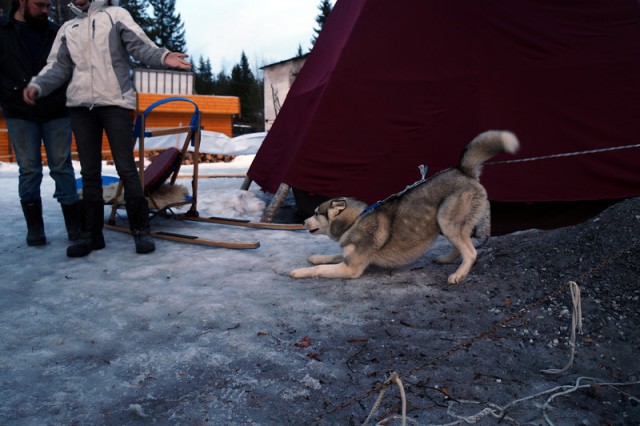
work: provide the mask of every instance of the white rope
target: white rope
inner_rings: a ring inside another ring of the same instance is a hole
[[[392,372],[390,376],[383,384],[378,397],[370,413],[362,425],[362,426],[366,426],[380,406],[383,397],[386,392],[386,390],[391,384],[396,383],[399,388],[401,396],[401,404],[402,422],[402,426],[406,426],[406,397],[403,384],[396,372]]]
[[[506,415],[508,410],[518,404],[526,401],[538,398],[542,396],[550,395],[542,406],[543,415],[548,425],[554,426],[554,424],[547,414],[546,409],[551,408],[551,402],[558,397],[567,395],[581,389],[588,388],[596,384],[600,386],[609,386],[614,388],[624,386],[639,385],[640,381],[628,382],[604,382],[599,379],[587,377],[579,377],[574,384],[557,386],[553,388],[522,398],[513,401],[504,406],[499,406],[489,402],[486,403],[486,407],[477,413],[469,416],[463,416],[455,414],[452,409],[454,403],[479,405],[481,402],[461,400],[450,401],[447,414],[457,419],[456,421],[444,424],[429,424],[429,426],[454,426],[462,424],[474,424],[489,416],[517,424],[516,420]],[[629,399],[640,403],[640,399],[628,394]],[[591,380],[594,384],[581,384],[583,380]]]
[[[387,384],[385,383],[382,387],[379,395],[373,407],[368,416],[362,425],[362,426],[366,426],[373,416],[378,409],[382,400],[383,397],[386,392]]]
[[[576,282],[570,280],[569,284],[573,307],[572,318],[572,325],[570,341],[571,354],[568,363],[562,369],[553,369],[555,368],[541,370],[542,373],[547,374],[560,374],[565,372],[572,367],[575,354],[576,344],[576,328],[581,335],[582,333],[582,321],[581,298],[580,289]]]
[[[390,415],[375,425],[378,426],[385,426],[393,423],[390,422],[397,420],[402,420],[402,416],[398,415]],[[410,418],[406,418],[406,420],[410,425],[424,426],[424,424]]]
[[[452,417],[459,419],[454,422],[448,423],[444,425],[438,425],[441,426],[453,426],[461,424],[475,424],[481,421],[481,420],[490,416],[496,418],[505,419],[510,421],[514,420],[507,416],[504,416],[502,408],[492,403],[487,403],[487,406],[479,412],[475,414],[467,416],[462,416],[454,413],[452,409],[455,402],[463,404],[481,404],[477,401],[459,400],[457,401],[450,401],[448,405],[447,414]]]
[[[404,392],[404,387],[397,373],[392,374],[392,380],[394,380],[398,386],[401,396],[401,406],[402,422],[402,426],[406,426],[406,414],[407,408],[405,390]]]
[[[588,377],[579,377],[573,386],[564,386],[565,390],[552,394],[547,400],[542,407],[544,418],[548,425],[554,426],[554,424],[551,420],[546,412],[547,408],[552,408],[550,404],[555,398],[569,394],[574,392],[580,389],[592,387],[592,384],[581,384],[581,380],[590,380],[600,384],[602,386],[609,386],[613,387],[620,386],[636,385],[640,383],[639,381],[634,382],[620,383],[605,382],[601,382],[597,379]],[[640,402],[637,398],[631,396],[630,399]]]

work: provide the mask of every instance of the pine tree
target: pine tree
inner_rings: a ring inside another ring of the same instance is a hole
[[[255,129],[262,129],[264,124],[262,119],[263,113],[263,82],[255,78],[248,61],[246,55],[243,50],[241,57],[240,63],[234,66],[231,72],[231,78],[229,87],[230,91],[230,95],[240,97],[242,121],[247,124],[249,124]]]
[[[148,0],[153,8],[153,20],[149,36],[157,44],[174,52],[186,52],[185,29],[180,14],[175,12],[175,6],[176,0]]]
[[[233,89],[237,89],[238,93],[242,93],[242,88],[248,87],[255,82],[255,78],[249,64],[248,60],[244,51],[242,51],[240,62],[234,66],[231,73]]]
[[[61,25],[68,20],[75,17],[68,6],[69,1],[65,0],[52,0],[51,2],[50,15],[51,19],[57,23]]]
[[[221,96],[230,96],[231,94],[230,83],[230,79],[224,70],[221,70],[215,78],[213,84],[213,94]]]
[[[124,8],[127,9],[136,23],[144,30],[147,35],[149,35],[153,29],[153,20],[149,14],[149,0],[120,0],[119,5]]]
[[[250,88],[254,84],[255,79],[249,65],[245,52],[242,51],[240,63],[236,64],[232,69],[231,73],[230,90],[233,95],[240,98],[241,108],[241,114],[244,116],[248,116],[249,112],[249,104],[248,106]]]
[[[214,79],[211,65],[210,60],[200,56],[198,63],[194,70],[195,74],[195,90],[197,94],[204,95],[209,95],[214,94]]]
[[[153,30],[153,20],[149,14],[149,0],[120,0],[119,5],[127,10],[131,15],[133,19],[143,30],[150,37]],[[146,65],[141,63],[134,58],[130,58],[132,65],[137,68],[150,68]]]
[[[314,29],[315,34],[311,41],[312,46],[314,45],[329,15],[332,10],[332,5],[330,0],[322,0],[318,7],[320,13],[315,19],[315,20],[319,27],[315,28]]]

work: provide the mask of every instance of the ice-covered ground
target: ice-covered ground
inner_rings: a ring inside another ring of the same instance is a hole
[[[454,267],[433,265],[430,260],[447,248],[442,240],[418,262],[395,270],[373,268],[357,280],[291,280],[287,271],[305,264],[308,254],[335,252],[336,244],[325,237],[313,237],[302,231],[270,231],[154,218],[152,228],[219,240],[260,241],[258,250],[230,250],[157,240],[154,254],[136,255],[129,235],[105,230],[106,248],[79,259],[67,258],[62,215],[53,198],[53,181],[46,175],[43,186],[44,212],[48,243],[45,247],[26,247],[24,222],[17,194],[17,166],[0,163],[0,200],[5,211],[0,239],[0,425],[266,424],[361,424],[367,416],[389,371],[398,371],[406,391],[409,424],[461,424],[479,414],[482,424],[511,423],[546,424],[545,415],[556,424],[634,424],[640,419],[637,354],[640,349],[639,331],[638,200],[632,200],[586,225],[555,231],[528,231],[489,240],[466,283],[449,287],[445,279]],[[258,219],[270,197],[254,185],[245,193],[239,191],[242,178],[206,178],[199,181],[200,214]],[[540,369],[564,366],[570,354],[571,304],[566,281],[577,280],[582,287],[584,334],[578,337],[574,367],[559,376],[544,375]],[[390,388],[372,422],[399,425],[400,392]],[[253,157],[243,156],[228,164],[201,165],[200,174],[244,173]],[[618,385],[579,388],[558,399],[556,386],[572,386],[582,375]],[[531,395],[539,396],[501,411],[497,408]]]

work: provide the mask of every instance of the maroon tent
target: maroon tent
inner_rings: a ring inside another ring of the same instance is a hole
[[[633,146],[640,143],[640,3],[636,0],[592,0],[570,1],[544,0],[467,0],[448,2],[433,0],[339,0],[335,7],[247,174],[266,191],[275,192],[283,182],[301,193],[324,197],[353,196],[370,204],[400,190],[419,179],[418,165],[427,164],[429,175],[456,164],[463,146],[477,134],[487,129],[508,129],[517,134],[523,146],[516,156],[501,155],[493,160],[529,159],[559,154]],[[486,166],[481,179],[494,206],[554,205],[550,216],[558,216],[572,204],[587,213],[585,202],[599,202],[599,208],[618,199],[640,195],[640,149],[635,147],[585,154]]]

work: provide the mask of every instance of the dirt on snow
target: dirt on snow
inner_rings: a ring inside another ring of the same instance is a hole
[[[242,254],[242,262],[232,260],[208,283],[179,282],[174,291],[194,294],[193,300],[181,309],[169,303],[171,294],[159,295],[163,285],[127,283],[126,292],[140,298],[140,309],[157,300],[155,310],[143,311],[149,322],[123,323],[115,330],[98,330],[100,323],[91,320],[92,314],[121,316],[123,310],[115,305],[122,284],[82,290],[87,313],[82,317],[92,342],[84,353],[55,354],[59,349],[51,345],[43,361],[2,379],[0,416],[10,424],[124,424],[230,424],[362,425],[384,388],[385,392],[369,424],[401,425],[402,383],[408,424],[627,425],[640,424],[640,197],[618,203],[584,224],[549,231],[529,230],[492,238],[479,249],[479,258],[466,281],[458,285],[445,284],[455,265],[439,266],[430,262],[448,248],[443,243],[411,265],[394,270],[371,268],[359,280],[291,280],[285,273],[301,264],[279,261],[279,253],[287,253],[303,238],[317,238],[304,234],[263,234],[268,241],[262,254]],[[272,283],[252,289],[252,270],[272,274]],[[550,375],[541,370],[562,368],[570,361],[575,328],[575,358],[565,372]],[[20,375],[32,374],[28,390],[20,385]],[[17,369],[21,360],[15,341],[4,350],[16,351]],[[198,258],[196,249],[184,248],[181,254]],[[83,288],[70,277],[64,286]],[[572,297],[570,282],[576,282],[579,293]],[[301,263],[311,253],[299,253]],[[215,309],[203,301],[215,300]],[[152,314],[166,307],[167,313]]]

